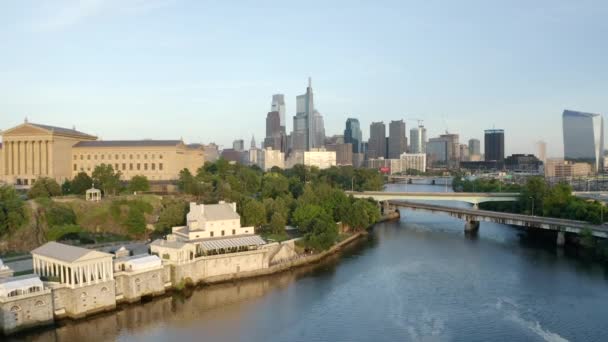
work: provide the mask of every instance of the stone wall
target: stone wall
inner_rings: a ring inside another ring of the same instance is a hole
[[[68,287],[61,287],[53,290],[53,295],[54,309],[59,317],[81,318],[91,314],[114,309],[116,306],[115,281],[113,280],[87,286],[77,287],[73,289]]]
[[[7,334],[33,327],[51,324],[53,323],[53,306],[52,295],[49,290],[39,292],[41,294],[31,294],[13,299],[9,298],[0,302],[0,328],[3,334]]]
[[[142,296],[154,296],[163,294],[165,290],[163,278],[164,272],[164,267],[159,267],[159,268],[137,272],[121,272],[115,274],[116,290],[116,297],[123,296],[124,301],[129,302],[135,302],[140,300]]]

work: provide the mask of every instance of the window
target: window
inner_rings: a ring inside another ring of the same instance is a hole
[[[114,168],[115,170],[119,170],[119,165],[120,164],[116,163]]]
[[[144,154],[144,159],[147,159],[147,154]]]
[[[155,170],[155,163],[152,163],[151,166],[151,170]]]
[[[83,155],[80,155],[80,160],[83,160]]]
[[[234,228],[232,231],[232,235],[236,235],[236,231]]]
[[[123,171],[126,170],[126,163],[122,163],[122,169]]]
[[[148,170],[148,164],[146,163],[144,163],[144,170],[148,171],[146,170]]]
[[[102,287],[101,290],[102,293],[104,293],[108,291],[108,288],[106,287]]]
[[[35,306],[38,307],[43,306],[45,305],[44,301],[38,300],[40,301],[36,301]]]
[[[140,169],[141,164],[139,163],[138,162],[136,166],[137,170],[141,170]]]
[[[116,161],[117,160],[119,159],[119,155],[117,153],[115,156]]]
[[[73,166],[73,170],[76,171],[77,171],[77,164],[74,164]]]
[[[210,233],[210,237],[213,237],[214,236],[214,232],[212,230]]]
[[[94,155],[94,159],[97,160],[97,155]]]
[[[163,155],[161,153],[159,156],[159,159],[163,159]],[[161,165],[162,165],[162,164],[161,163]]]
[[[101,160],[104,160],[105,155],[103,153],[101,156]]]
[[[131,153],[129,156],[129,159],[133,159],[133,155]]]
[[[124,153],[122,156],[122,159],[126,159],[126,155]]]
[[[88,156],[87,154],[87,160],[90,160],[91,159],[89,154]]]
[[[133,165],[131,162],[129,165],[129,170],[133,170]]]
[[[159,163],[159,170],[163,171],[161,170],[163,170],[163,164],[161,163]]]
[[[137,159],[140,159],[140,155],[138,153],[137,155]]]
[[[221,232],[222,237],[223,236],[225,235],[225,231],[223,229]]]
[[[10,311],[13,312],[17,312],[21,310],[21,307],[19,306],[15,306],[11,307]]]

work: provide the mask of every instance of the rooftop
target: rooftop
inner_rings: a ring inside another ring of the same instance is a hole
[[[162,239],[158,239],[149,244],[151,245],[149,246],[159,246],[176,249],[180,249],[187,245],[187,243],[176,241],[169,241]]]
[[[51,131],[55,133],[62,134],[73,135],[77,135],[84,136],[90,138],[96,138],[93,136],[80,131],[73,129],[69,129],[55,126],[47,125],[32,123],[27,123],[29,124],[36,127]]]
[[[112,255],[107,253],[59,243],[51,241],[31,251],[34,256],[34,254],[51,258],[66,262],[73,262],[81,260],[98,258],[103,257],[112,257]]]
[[[168,146],[166,147],[176,146],[183,143],[181,140],[106,140],[108,141],[100,140],[95,141],[82,141],[74,145],[74,147],[151,147]]]
[[[221,238],[201,239],[196,242],[200,242],[202,250],[206,251],[211,250],[227,249],[232,248],[244,247],[255,246],[259,246],[267,243],[258,235],[246,235],[242,236],[227,238]]]

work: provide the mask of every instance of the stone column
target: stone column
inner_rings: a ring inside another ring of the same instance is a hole
[[[9,174],[14,176],[16,168],[15,167],[15,148],[16,150],[15,142],[13,141],[11,141],[9,147],[10,145],[10,165]]]
[[[47,171],[47,175],[54,175],[54,171],[53,169],[54,165],[53,158],[53,141],[51,140],[49,141],[48,142],[48,162],[49,166]]]
[[[562,247],[565,245],[565,232],[561,231],[560,230],[557,234],[557,246]]]
[[[29,157],[28,150],[28,141],[24,141],[22,142],[23,146],[23,152],[24,150],[23,157],[23,163],[24,165],[23,174],[28,174],[29,163],[28,162]]]
[[[75,283],[75,275],[74,268],[72,267],[69,268],[70,278],[70,283],[71,287],[74,287]]]

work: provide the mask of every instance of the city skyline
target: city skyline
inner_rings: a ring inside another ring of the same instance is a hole
[[[561,156],[563,146],[559,115],[565,107],[593,113],[608,113],[604,90],[608,88],[608,68],[602,58],[608,48],[602,42],[608,27],[604,20],[608,5],[599,1],[576,3],[561,1],[444,4],[403,2],[379,4],[323,3],[290,4],[283,6],[261,6],[151,0],[146,2],[89,1],[73,7],[71,2],[38,3],[27,1],[2,4],[0,14],[4,52],[0,58],[0,128],[5,129],[22,122],[24,117],[65,127],[74,126],[108,140],[127,136],[156,139],[179,136],[189,141],[216,142],[227,148],[235,137],[263,136],[269,95],[285,94],[287,131],[291,131],[291,118],[296,112],[295,96],[301,94],[306,77],[314,77],[317,104],[324,117],[327,135],[341,133],[347,117],[357,117],[365,128],[372,122],[404,119],[408,127],[414,127],[416,117],[424,120],[430,138],[447,130],[459,133],[464,141],[471,138],[482,139],[484,128],[499,127],[506,130],[506,154],[534,151],[535,141],[546,140],[548,157]],[[145,136],[136,136],[128,127],[138,124]],[[312,18],[309,26],[292,25],[303,18]],[[308,46],[308,54],[291,54],[300,46]],[[407,45],[394,45],[389,42],[407,40]],[[257,19],[273,17],[272,23]],[[364,140],[369,139],[369,132],[363,130]],[[544,127],[541,135],[536,127]]]

